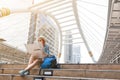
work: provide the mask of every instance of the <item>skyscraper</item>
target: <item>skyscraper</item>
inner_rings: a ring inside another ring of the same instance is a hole
[[[80,49],[80,45],[73,45],[73,49],[72,47],[73,51],[72,61],[70,62],[75,63],[80,63],[81,58]]]
[[[66,35],[64,39],[65,40],[64,49],[64,62],[67,63],[71,63],[72,59],[72,43],[71,45],[72,42],[71,37],[72,39],[72,34],[71,36],[70,31],[68,31],[65,33],[70,35]]]

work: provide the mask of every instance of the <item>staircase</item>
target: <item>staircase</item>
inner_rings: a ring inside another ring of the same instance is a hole
[[[41,75],[39,75],[39,68],[40,67],[36,66],[30,71],[30,75],[24,76],[26,77],[21,77],[18,73],[18,71],[26,67],[28,65],[24,64],[0,64],[0,80],[120,80],[120,65],[116,64],[60,64],[60,69],[42,69],[41,71]],[[53,73],[52,76],[48,76],[42,75],[47,71],[51,71]],[[33,79],[35,78],[40,78],[38,79]]]

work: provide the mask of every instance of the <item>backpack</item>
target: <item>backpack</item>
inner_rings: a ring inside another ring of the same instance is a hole
[[[40,67],[42,68],[40,69],[53,68],[57,68],[57,61],[55,56],[54,55],[50,55],[52,56],[45,57],[43,62]]]

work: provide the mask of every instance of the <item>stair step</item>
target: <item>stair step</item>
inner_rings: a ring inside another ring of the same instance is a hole
[[[18,72],[21,70],[23,70],[19,68],[15,69],[17,68],[12,69],[14,68],[9,69],[11,68],[2,68],[4,69],[0,69],[0,74],[20,74]],[[39,70],[41,69],[38,68],[30,70],[30,74],[34,75],[38,75],[39,74]]]
[[[0,74],[0,80],[32,80],[34,79],[30,76],[21,77],[20,75],[12,74]]]
[[[116,79],[120,79],[120,65],[116,64],[60,64],[60,69],[42,69],[41,72],[43,75],[43,72],[47,70],[51,70],[53,72],[53,76],[66,77],[75,77],[73,78],[78,77],[93,78],[103,78]],[[6,73],[7,74],[11,74],[11,75],[14,74],[19,75],[18,72],[23,69],[28,65],[24,64],[20,65],[22,64],[0,64],[0,75],[4,74],[4,75],[3,77],[2,76],[0,80],[9,80],[6,78],[11,78],[11,76],[4,77]],[[39,74],[39,67],[37,64],[37,66],[33,68],[30,72],[31,73],[29,74],[34,76]],[[18,76],[16,76],[14,80],[17,80],[17,77],[20,77]],[[29,80],[31,79],[27,79],[27,78],[24,80]],[[56,79],[59,80],[64,80],[62,79]],[[51,80],[53,79],[49,79],[47,80]],[[4,78],[5,78],[5,79],[1,79]],[[22,80],[24,79],[19,79]],[[54,78],[53,80],[55,80]]]
[[[80,69],[42,69],[41,72],[42,75],[44,71],[52,71],[53,72],[53,76],[59,76],[74,77],[84,77],[99,78],[111,78],[112,80],[112,78],[116,79],[120,79],[120,75],[119,77],[120,73],[120,70],[94,70]],[[17,69],[3,68],[5,69],[0,69],[0,74],[20,74],[18,72],[22,69]],[[39,69],[32,69],[30,72],[31,75],[39,75]]]
[[[47,71],[51,71],[49,70],[53,71],[53,76],[61,76],[74,77],[85,77],[98,78],[105,78],[116,79],[120,79],[120,70],[88,70],[82,69],[84,70],[76,69],[51,69],[47,70],[49,69],[45,69],[40,72],[43,74],[43,72]]]
[[[22,68],[22,69],[26,67],[28,65],[26,64],[0,64],[0,68]],[[37,65],[33,68],[39,68],[39,66]]]
[[[60,64],[60,68],[65,69],[89,69],[98,70],[96,69],[104,70],[108,69],[111,70],[109,69],[114,70],[120,70],[120,65],[118,64]],[[0,64],[0,68],[22,68],[22,69],[26,67],[28,65],[26,64]],[[33,68],[39,68],[39,65],[38,65]]]
[[[95,70],[99,69],[97,70],[101,69],[99,70],[104,70],[108,69],[111,70],[109,69],[114,70],[120,70],[120,65],[118,64],[61,64],[60,67],[64,69],[91,69]]]
[[[0,80],[33,80],[35,77],[40,78],[44,78],[46,80],[118,80],[116,79],[111,79],[97,78],[91,78],[77,77],[67,77],[61,76],[63,77],[59,76],[43,76],[33,75],[29,75],[22,77],[20,75],[12,74],[0,74]]]

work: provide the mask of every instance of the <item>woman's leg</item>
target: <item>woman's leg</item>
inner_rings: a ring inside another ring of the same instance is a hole
[[[33,63],[34,59],[34,58],[32,54],[29,59],[28,65],[29,65]]]
[[[40,60],[33,55],[31,55],[29,61],[28,65],[24,70],[20,70],[19,72],[21,76],[28,75],[29,74],[29,70],[31,70]]]
[[[25,68],[25,70],[31,70],[39,61],[40,60],[36,59],[34,61]]]
[[[42,51],[40,52],[39,50],[39,53],[35,53],[30,56],[29,62],[27,67],[23,70],[19,71],[20,75],[22,75],[22,76],[30,73],[28,71],[32,69],[38,62],[42,61]]]
[[[31,55],[31,57],[30,57],[28,65],[25,69],[26,71],[27,69],[27,71],[31,69],[37,64],[39,63],[37,62],[42,62],[42,58],[46,57],[48,55],[46,54],[45,53],[41,51],[41,52],[35,54],[37,55]]]

